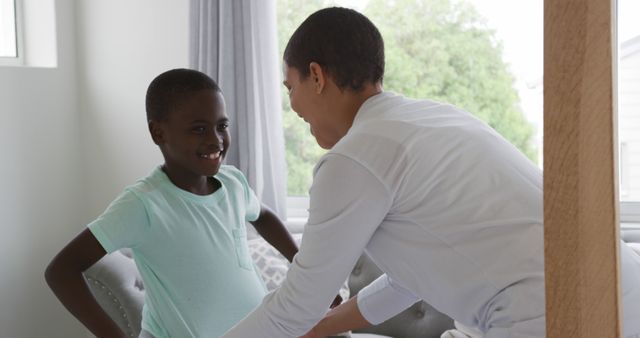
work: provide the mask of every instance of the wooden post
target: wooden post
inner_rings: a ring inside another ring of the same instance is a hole
[[[544,0],[544,196],[546,307],[547,338],[596,337],[600,338],[621,337],[619,270],[619,238],[617,209],[618,201],[615,162],[617,142],[616,138],[617,126],[615,122],[615,51],[613,43],[615,0]]]

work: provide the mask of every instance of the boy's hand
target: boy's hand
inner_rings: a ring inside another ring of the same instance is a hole
[[[60,251],[47,267],[45,274],[46,281],[54,293],[65,307],[97,337],[122,337],[126,336],[98,303],[91,292],[82,273],[107,254],[101,245],[89,230],[85,229]]]

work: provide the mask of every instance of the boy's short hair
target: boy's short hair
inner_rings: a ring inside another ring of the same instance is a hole
[[[291,37],[284,51],[284,60],[288,66],[297,69],[303,78],[309,77],[309,66],[310,62],[316,62],[326,70],[340,89],[350,89],[356,91],[362,90],[364,83],[376,83],[383,80],[385,63],[384,50],[384,44],[381,34],[375,26],[368,18],[354,10],[340,7],[330,7],[318,11],[310,15],[296,30]]]
[[[179,106],[191,93],[201,90],[211,89],[217,92],[221,91],[216,82],[207,75],[201,72],[195,70],[182,68],[167,71],[157,76],[150,84],[147,90],[145,103],[146,105],[147,121],[160,121],[164,120],[172,110]]]

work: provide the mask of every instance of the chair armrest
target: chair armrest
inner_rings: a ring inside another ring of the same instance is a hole
[[[136,267],[132,259],[119,252],[114,252],[104,257],[90,268],[84,272],[85,279],[98,303],[128,336],[133,337],[138,337],[141,329],[141,320],[142,310],[144,303],[144,291],[140,276]]]
[[[401,313],[383,323],[358,330],[354,330],[353,332],[378,334],[398,338],[403,338],[430,337],[439,338],[444,331],[454,328],[453,320],[447,316],[439,312],[424,301],[419,301]],[[365,253],[359,259],[354,267],[348,281],[350,291],[352,295],[357,294],[362,288],[370,283],[383,273]]]

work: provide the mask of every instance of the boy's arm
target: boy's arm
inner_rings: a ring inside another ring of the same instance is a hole
[[[255,221],[250,222],[264,239],[274,247],[290,262],[298,251],[297,245],[291,235],[277,215],[263,204],[258,217]]]
[[[86,283],[82,273],[107,254],[104,249],[94,236],[89,229],[85,229],[59,252],[49,264],[45,273],[45,278],[47,283],[57,297],[68,310],[97,337],[124,337],[125,333],[121,331],[117,325],[104,311],[95,299]]]

